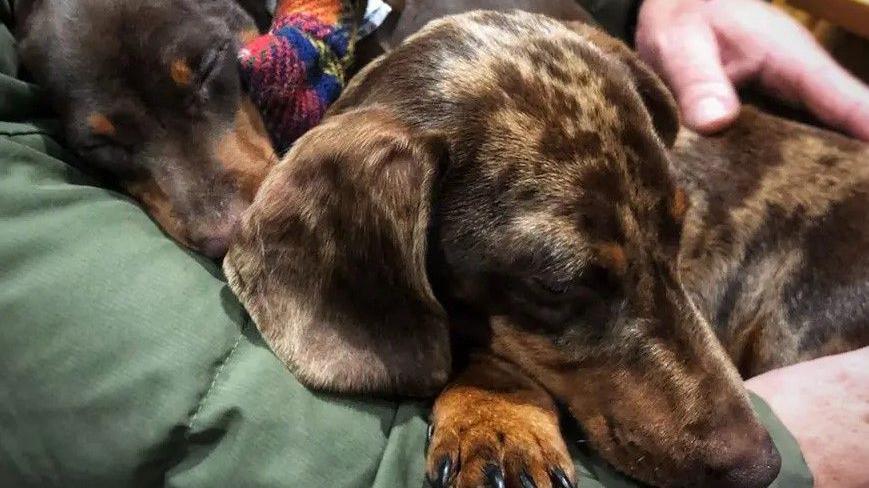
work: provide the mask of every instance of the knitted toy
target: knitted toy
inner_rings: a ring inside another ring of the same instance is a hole
[[[345,83],[345,72],[350,62],[357,29],[355,5],[359,0],[279,0],[271,29],[268,33],[250,41],[239,53],[241,79],[251,98],[260,111],[275,148],[282,155],[295,140],[320,121],[329,105],[340,95]]]

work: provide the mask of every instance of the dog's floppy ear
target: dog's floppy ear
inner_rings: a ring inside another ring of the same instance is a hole
[[[433,137],[419,137],[382,108],[364,108],[331,117],[301,138],[268,177],[245,215],[223,264],[231,287],[242,301],[274,352],[311,388],[344,393],[427,395],[437,392],[447,379],[451,361],[445,312],[434,297],[426,272],[426,245],[432,187],[442,152]]]
[[[677,105],[670,91],[663,82],[628,46],[595,27],[591,25],[570,21],[567,25],[593,43],[606,54],[613,56],[622,62],[628,69],[633,79],[634,84],[650,114],[656,131],[661,139],[667,147],[672,147],[677,137],[680,125]]]

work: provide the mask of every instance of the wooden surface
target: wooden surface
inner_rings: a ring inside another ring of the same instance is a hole
[[[869,0],[788,0],[788,4],[804,10],[817,17],[822,18],[864,37],[869,38]]]

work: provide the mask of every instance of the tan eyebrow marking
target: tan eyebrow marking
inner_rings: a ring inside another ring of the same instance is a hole
[[[624,248],[618,244],[611,242],[598,245],[598,250],[601,258],[607,266],[619,273],[624,273],[627,269],[627,257]]]
[[[88,115],[87,122],[88,126],[94,135],[109,136],[113,136],[116,134],[117,130],[115,126],[109,118],[104,114],[97,112]]]
[[[246,44],[253,40],[261,35],[258,30],[254,29],[246,29],[238,33],[238,39],[243,43],[241,44]]]
[[[193,74],[192,70],[185,59],[179,58],[172,62],[170,69],[170,74],[172,79],[176,85],[183,87],[189,86],[192,82]]]
[[[690,205],[690,203],[685,190],[681,188],[677,188],[673,195],[671,205],[671,215],[677,220],[682,220],[686,213]]]

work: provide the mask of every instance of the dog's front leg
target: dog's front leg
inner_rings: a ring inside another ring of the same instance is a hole
[[[557,407],[549,394],[512,364],[496,357],[486,350],[471,354],[469,365],[446,388],[436,400],[433,411],[431,436],[427,459],[427,473],[432,485],[437,488],[508,487],[568,488],[574,486],[574,467],[560,432]]]

